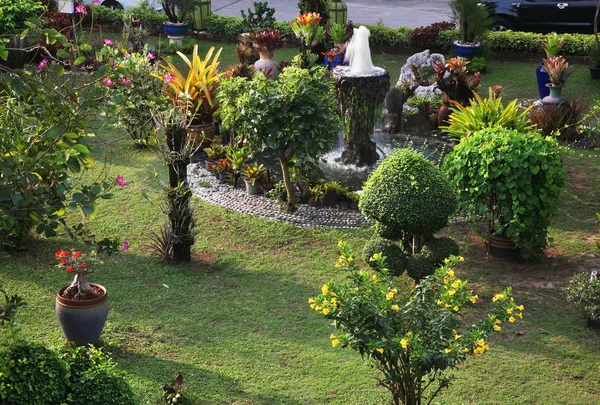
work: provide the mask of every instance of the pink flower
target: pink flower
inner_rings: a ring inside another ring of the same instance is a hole
[[[127,184],[124,180],[123,176],[119,175],[117,175],[116,184],[120,186],[120,187],[124,187],[128,185]]]
[[[48,65],[48,59],[45,58],[38,64],[37,69],[40,70],[45,69]]]
[[[103,40],[104,44],[109,45],[113,45],[114,43],[111,39],[105,38]]]
[[[132,82],[132,79],[128,77],[122,77],[118,82],[119,85],[130,86]]]
[[[172,83],[175,79],[170,73],[166,72],[165,73],[163,80],[164,82],[168,84]]]
[[[123,248],[126,252],[129,248],[130,247],[128,242],[126,241],[125,240],[123,244]]]
[[[110,77],[107,76],[103,78],[100,83],[101,86],[113,87],[114,85],[114,83]]]
[[[156,59],[156,56],[154,55],[150,52],[148,52],[147,56],[148,60],[152,60]]]
[[[96,5],[100,3],[102,1],[100,0],[92,0],[92,5]]]
[[[79,13],[85,15],[87,14],[87,9],[85,5],[78,5],[75,9],[75,13]]]

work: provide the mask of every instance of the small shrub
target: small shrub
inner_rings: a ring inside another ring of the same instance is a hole
[[[541,130],[542,134],[546,136],[552,135],[557,137],[561,140],[569,141],[576,140],[582,137],[582,133],[578,129],[584,118],[585,112],[585,108],[577,99],[572,99],[558,105],[544,105],[531,109],[528,116],[532,123]]]
[[[140,20],[142,27],[146,29],[153,30],[158,30],[162,29],[162,23],[167,20],[166,14],[156,10],[150,6],[147,0],[140,0],[139,5],[130,7],[127,12],[131,15]]]
[[[179,372],[170,384],[166,383],[163,387],[164,394],[163,395],[163,402],[167,405],[172,405],[176,404],[181,405],[187,403],[186,398],[183,397],[183,391],[187,388],[183,384],[183,375]]]
[[[84,18],[83,22],[86,24],[91,24],[93,17],[93,23],[96,24],[107,25],[119,27],[119,26],[123,26],[124,11],[120,9],[116,9],[114,10],[108,7],[100,6],[87,6],[91,8]]]
[[[444,260],[452,256],[458,256],[459,252],[459,246],[452,238],[446,237],[442,237],[440,238],[433,238],[425,242],[423,249],[421,251],[421,255],[431,261],[435,266],[439,266],[443,264]]]
[[[47,404],[58,404],[65,399],[70,374],[67,366],[63,360],[53,351],[40,344],[18,344],[10,347],[0,354],[0,402],[4,404],[18,405]]]
[[[369,260],[377,253],[381,253],[386,259],[388,270],[393,274],[399,276],[406,270],[406,256],[398,245],[392,241],[376,237],[368,241],[365,246],[363,252],[363,258],[365,262],[369,264],[372,268],[377,269],[376,262]]]
[[[268,1],[264,2],[253,2],[254,10],[248,9],[247,15],[242,9],[241,14],[243,22],[242,27],[243,31],[252,33],[267,29],[272,29],[275,22],[274,14],[276,9],[268,6]]]
[[[567,288],[567,301],[576,305],[583,309],[589,316],[592,320],[596,320],[600,319],[600,281],[597,276],[590,278],[590,275],[586,273],[578,273],[573,279],[569,281]]]
[[[206,17],[206,26],[208,31],[213,34],[224,36],[236,36],[244,32],[244,20],[240,17],[234,17],[218,15],[213,13]]]
[[[484,57],[478,56],[476,56],[470,60],[470,63],[466,65],[466,69],[467,73],[471,74],[475,74],[477,72],[483,73],[487,72],[487,61]]]
[[[413,279],[418,282],[428,276],[432,275],[435,271],[436,265],[422,253],[414,255],[407,257],[406,267],[407,275]]]
[[[427,26],[417,27],[410,31],[410,44],[412,48],[425,49],[432,47],[434,45],[440,31],[448,30],[452,30],[456,28],[455,23],[443,21],[441,22],[435,22]]]

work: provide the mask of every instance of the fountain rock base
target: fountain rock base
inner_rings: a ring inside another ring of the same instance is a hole
[[[340,159],[341,163],[359,166],[372,165],[378,160],[376,145],[371,139],[375,122],[375,111],[382,103],[390,86],[390,78],[388,72],[376,67],[370,74],[357,76],[351,74],[348,67],[341,66],[336,68],[331,72],[336,84],[336,94],[339,106],[339,112],[344,125],[345,149]]]

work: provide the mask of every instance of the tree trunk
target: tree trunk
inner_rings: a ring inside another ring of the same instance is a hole
[[[287,203],[287,211],[292,212],[296,211],[295,196],[295,191],[293,183],[291,182],[289,170],[289,163],[284,157],[280,157],[279,159],[282,170],[283,178],[288,200]]]

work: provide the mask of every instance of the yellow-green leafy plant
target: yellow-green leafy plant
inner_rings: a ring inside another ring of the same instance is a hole
[[[565,41],[559,39],[559,37],[555,31],[546,35],[542,41],[541,45],[545,52],[547,57],[560,55],[559,53]]]
[[[323,285],[319,295],[308,300],[311,308],[332,321],[337,331],[330,336],[332,347],[352,348],[357,351],[383,374],[378,379],[380,384],[391,392],[391,405],[416,405],[429,404],[438,393],[450,384],[450,372],[472,355],[480,355],[489,350],[488,336],[521,318],[524,307],[515,303],[509,287],[493,296],[489,312],[478,321],[463,325],[465,306],[477,303],[480,298],[467,288],[467,281],[460,279],[453,270],[455,263],[464,259],[454,256],[432,275],[427,277],[408,291],[402,283],[404,279],[393,276],[386,270],[385,257],[379,252],[369,258],[381,268],[378,273],[364,271],[356,263],[353,250],[347,243],[339,241],[340,256],[336,267],[348,275],[345,282],[338,283],[330,282]]]
[[[189,111],[193,116],[192,124],[202,124],[212,122],[212,116],[219,106],[215,99],[215,95],[220,83],[223,72],[219,72],[219,57],[223,49],[221,48],[214,54],[215,47],[210,47],[203,60],[198,54],[198,46],[194,45],[191,60],[184,54],[178,51],[177,53],[189,69],[186,73],[179,70],[176,65],[167,59],[162,58],[165,63],[159,66],[165,71],[161,74],[153,74],[153,76],[161,78],[166,84],[164,91],[174,104],[188,106]]]
[[[262,177],[267,171],[263,164],[251,163],[245,166],[242,172],[242,174],[247,181],[254,185],[256,181]]]
[[[519,105],[516,99],[512,101],[505,106],[502,102],[502,98],[497,96],[494,89],[491,86],[488,91],[488,98],[483,98],[475,92],[473,92],[473,98],[468,106],[464,106],[452,100],[453,111],[449,117],[449,125],[440,127],[448,134],[451,139],[458,141],[476,131],[491,127],[501,127],[509,129],[514,129],[520,132],[526,132],[532,130],[536,126],[528,119],[528,113],[532,106],[519,113]]]

